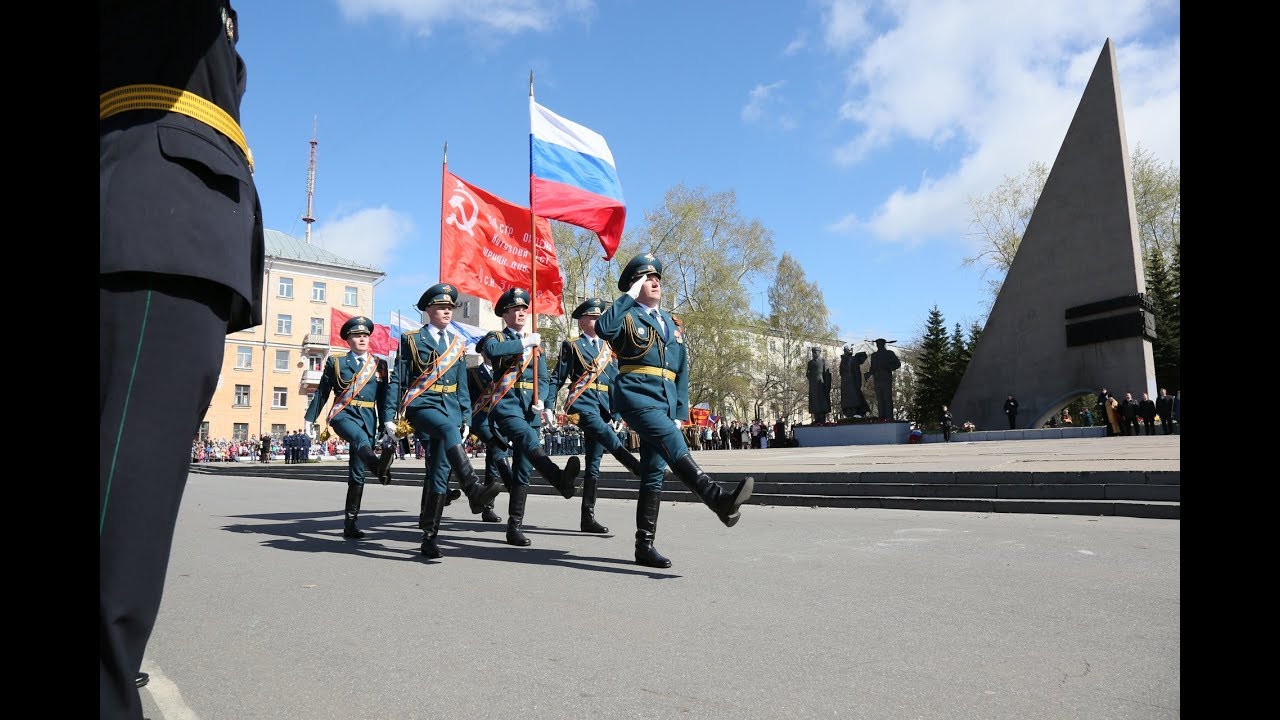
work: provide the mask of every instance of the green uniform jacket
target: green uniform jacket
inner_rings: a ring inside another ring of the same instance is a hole
[[[653,407],[665,408],[672,419],[688,421],[688,379],[689,361],[683,335],[669,314],[659,309],[667,328],[666,339],[656,320],[647,314],[647,309],[629,295],[624,294],[611,304],[597,319],[595,328],[598,335],[607,340],[617,356],[618,372],[611,390],[613,410],[619,413]]]
[[[375,403],[375,407],[358,407],[353,403],[342,410],[340,415],[356,422],[363,427],[371,439],[381,431],[383,412],[387,396],[389,369],[385,360],[369,355],[368,357],[377,363],[375,375],[358,393],[356,399]],[[336,399],[349,386],[358,369],[355,352],[342,357],[331,356],[326,364],[317,390],[304,416],[307,423],[316,422],[321,410],[325,407],[331,391]]]

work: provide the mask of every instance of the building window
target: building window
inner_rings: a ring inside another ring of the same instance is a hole
[[[326,283],[319,281],[314,281],[313,284],[311,300],[315,302],[326,302],[327,288]]]
[[[275,367],[276,371],[288,371],[289,368],[290,350],[280,350],[276,350]]]
[[[246,407],[250,405],[250,386],[247,384],[235,384],[235,392],[234,405],[238,407]]]
[[[252,346],[237,346],[236,363],[236,369],[252,369]]]
[[[310,320],[310,333],[313,335],[323,335],[325,332],[325,322],[323,318],[317,317],[312,317]]]
[[[315,371],[321,371],[324,360],[323,357],[311,355],[307,359],[309,369]]]
[[[293,298],[293,279],[288,277],[280,277],[278,280],[278,287],[277,296],[283,298]]]
[[[233,423],[232,441],[243,442],[248,440],[248,423]]]
[[[358,290],[356,286],[346,286],[344,289],[344,295],[343,304],[347,306],[356,306],[358,303]]]
[[[284,424],[275,423],[271,425],[271,434],[277,438],[281,438],[286,432]]]
[[[273,387],[273,403],[272,407],[275,409],[282,409],[287,407],[287,388],[283,387]]]
[[[461,317],[468,320],[471,316],[471,301],[466,301],[462,303],[462,312]]]
[[[292,335],[292,319],[291,315],[281,314],[277,316],[277,320],[276,335]]]
[[[210,424],[207,420],[200,423],[198,438],[202,443],[209,439],[209,434]]]

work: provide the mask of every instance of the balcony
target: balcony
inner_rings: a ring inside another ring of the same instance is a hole
[[[322,370],[307,370],[303,372],[301,382],[301,388],[305,391],[315,390],[320,382],[322,374]]]
[[[326,332],[322,334],[310,333],[305,335],[302,343],[303,349],[307,351],[318,350],[323,351],[327,353],[329,349],[329,336]]]

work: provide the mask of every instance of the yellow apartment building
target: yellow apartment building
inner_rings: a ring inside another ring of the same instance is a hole
[[[303,415],[318,385],[323,364],[330,352],[330,335],[341,329],[330,327],[331,310],[373,318],[374,290],[387,274],[269,228],[265,233],[265,274],[263,290],[263,325],[227,335],[222,368],[214,395],[199,432],[201,439],[242,439],[267,434],[279,437],[305,427]],[[346,344],[334,337],[335,349],[346,353]]]

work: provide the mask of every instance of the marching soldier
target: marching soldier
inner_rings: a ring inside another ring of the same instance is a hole
[[[570,316],[577,321],[581,335],[574,341],[564,340],[552,382],[556,392],[569,381],[573,380],[564,405],[566,412],[578,416],[576,423],[585,437],[586,466],[583,479],[580,530],[589,533],[607,533],[608,529],[595,519],[594,511],[602,456],[605,449],[628,470],[637,476],[641,476],[640,460],[626,449],[608,423],[612,421],[609,390],[617,373],[617,365],[611,347],[596,335],[596,323],[606,303],[600,298],[589,298],[579,305]]]
[[[703,472],[692,457],[680,429],[688,417],[688,356],[678,319],[660,310],[662,262],[651,254],[641,254],[628,261],[621,274],[617,288],[625,293],[612,303],[596,320],[595,331],[609,342],[620,363],[612,391],[613,408],[640,437],[641,482],[637,512],[635,559],[642,566],[669,568],[672,562],[653,548],[662,489],[664,464],[669,465],[674,473],[690,491],[712,509],[726,526],[733,527],[740,518],[739,507],[751,496],[754,480],[748,475],[731,493]]]
[[[550,374],[541,355],[539,333],[521,336],[530,310],[530,293],[520,288],[512,288],[501,294],[494,311],[504,319],[505,329],[489,333],[477,344],[479,352],[493,364],[496,378],[477,409],[488,413],[490,423],[513,445],[512,480],[509,486],[509,508],[506,541],[515,546],[526,546],[532,543],[520,530],[525,510],[531,467],[536,468],[546,481],[567,499],[571,499],[576,489],[575,480],[581,466],[577,455],[568,457],[563,470],[543,451],[540,430],[546,397],[551,393]],[[536,367],[538,382],[538,402],[534,402],[534,373]]]
[[[420,329],[403,334],[384,410],[384,426],[389,438],[397,435],[396,417],[402,416],[419,435],[425,437],[427,479],[424,483],[419,525],[424,532],[420,553],[431,559],[443,557],[436,542],[447,493],[451,468],[468,499],[471,511],[478,514],[502,489],[497,483],[479,484],[463,443],[471,413],[465,361],[466,341],[462,336],[448,330],[458,295],[457,289],[447,284],[436,284],[427,289],[417,302],[417,308],[428,314],[429,324]]]
[[[480,364],[467,369],[473,413],[471,421],[471,431],[485,446],[485,475],[487,484],[500,480],[509,488],[512,483],[510,463],[510,445],[492,431],[487,413],[477,410],[481,398],[494,380],[493,367],[482,354]],[[492,500],[483,509],[481,519],[486,522],[501,522],[502,518],[496,514]]]
[[[378,458],[373,449],[373,442],[379,428],[388,387],[388,367],[386,362],[368,353],[369,338],[374,324],[368,317],[356,316],[344,323],[339,334],[351,351],[343,357],[331,356],[326,364],[317,390],[304,415],[305,422],[314,424],[332,391],[334,400],[326,419],[327,426],[350,444],[348,484],[344,514],[343,538],[362,539],[365,533],[356,527],[360,509],[366,474],[377,474]]]

